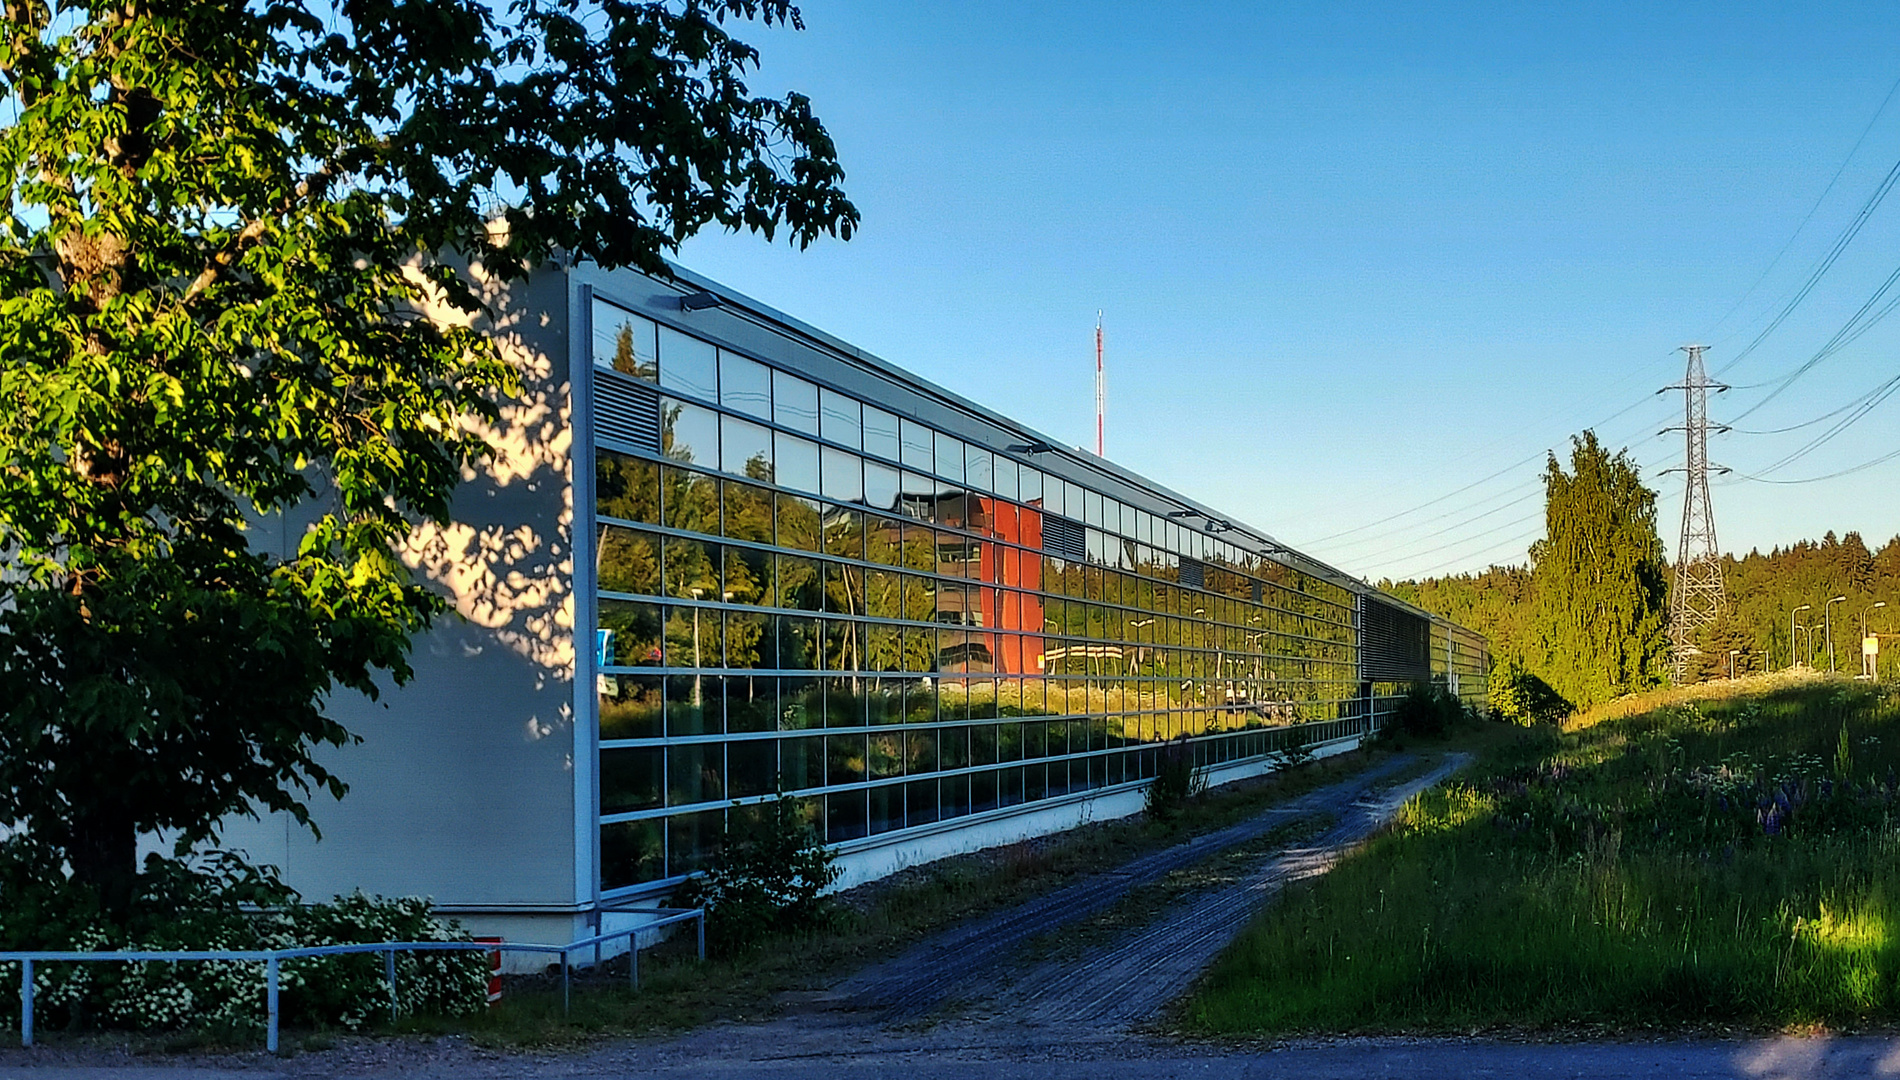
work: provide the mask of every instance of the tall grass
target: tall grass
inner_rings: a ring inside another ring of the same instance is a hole
[[[1900,1020],[1900,838],[1895,773],[1900,764],[1900,712],[1895,700],[1848,683],[1732,686],[1730,697],[1655,701],[1562,733],[1544,729],[1489,752],[1467,781],[1428,792],[1407,806],[1391,830],[1321,880],[1272,909],[1236,942],[1186,1007],[1189,1023],[1217,1032],[1448,1030],[1595,1026],[1621,1028],[1851,1026]]]

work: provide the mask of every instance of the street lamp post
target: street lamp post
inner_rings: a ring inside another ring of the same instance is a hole
[[[1871,610],[1887,606],[1885,601],[1875,603],[1864,609],[1861,618],[1861,627],[1863,674],[1871,679],[1877,677],[1877,653],[1874,665],[1870,665],[1868,655],[1865,650],[1865,643],[1868,629],[1867,618]]]
[[[1829,647],[1830,663],[1830,674],[1836,673],[1836,655],[1831,630],[1831,607],[1833,603],[1846,601],[1845,594],[1828,600],[1824,606],[1824,618],[1826,638]]]
[[[1729,676],[1732,681],[1737,677],[1736,662],[1740,649],[1732,649],[1728,651],[1729,669]]]
[[[1796,626],[1795,619],[1796,613],[1811,609],[1811,604],[1805,604],[1790,610],[1790,642],[1789,646],[1790,670],[1797,666],[1796,658],[1795,633]]]
[[[693,650],[695,671],[692,704],[695,710],[702,705],[702,684],[700,642],[700,611],[696,605],[693,609]],[[703,588],[693,587],[688,590],[696,601],[702,598],[704,592]]]
[[[1801,623],[1801,629],[1805,635],[1805,651],[1808,655],[1809,661],[1808,666],[1814,667],[1816,660],[1816,647],[1814,642],[1813,631],[1818,624]]]

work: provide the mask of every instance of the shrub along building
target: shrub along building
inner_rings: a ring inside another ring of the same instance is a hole
[[[800,800],[851,884],[909,864],[1138,810],[1161,743],[1185,736],[1214,784],[1270,770],[1290,743],[1333,753],[1374,732],[1407,683],[1435,679],[1481,703],[1489,664],[1484,641],[1108,461],[1057,446],[1031,429],[685,271],[674,281],[584,266],[552,268],[493,298],[496,334],[524,373],[524,391],[491,435],[500,455],[456,496],[456,527],[419,536],[405,557],[455,597],[459,613],[417,643],[414,682],[375,701],[335,701],[334,713],[364,740],[326,760],[353,788],[343,801],[312,806],[322,841],[284,820],[234,823],[226,842],[282,869],[309,896],[349,890],[426,895],[477,930],[546,941],[614,920],[613,908],[651,902],[710,861],[726,820],[782,790]]]

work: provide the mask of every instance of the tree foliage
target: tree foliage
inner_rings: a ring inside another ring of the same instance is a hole
[[[425,301],[479,315],[478,280],[512,280],[556,255],[665,273],[663,254],[706,225],[784,235],[801,245],[855,228],[832,142],[802,96],[754,96],[743,81],[759,57],[723,28],[732,19],[799,24],[785,0],[514,0],[353,0],[321,10],[293,1],[7,0],[0,32],[0,634],[0,818],[121,911],[136,892],[135,836],[166,829],[184,849],[209,839],[220,817],[264,808],[298,815],[312,785],[343,791],[311,754],[351,739],[320,704],[338,688],[374,695],[379,677],[405,680],[407,642],[444,604],[391,553],[419,522],[445,520],[453,486],[489,452],[467,420],[492,417],[515,377],[480,333],[414,314]],[[294,509],[309,523],[283,554],[254,543],[258,525]]]
[[[1534,617],[1543,678],[1565,699],[1581,707],[1661,683],[1666,656],[1666,576],[1662,545],[1656,530],[1655,493],[1642,485],[1636,464],[1622,451],[1612,456],[1591,431],[1573,440],[1570,472],[1566,472],[1553,454],[1546,467],[1546,536],[1531,548],[1536,586]]]
[[[677,903],[708,910],[708,935],[723,949],[744,949],[775,935],[810,931],[819,927],[828,915],[823,893],[841,876],[832,851],[826,847],[811,824],[804,804],[781,793],[766,803],[733,807],[710,869],[683,885]]]

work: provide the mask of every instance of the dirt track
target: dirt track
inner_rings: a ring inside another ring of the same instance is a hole
[[[958,927],[847,980],[832,995],[839,1007],[869,1013],[885,1024],[911,1022],[931,1015],[977,1017],[1020,1023],[1082,1022],[1094,1027],[1127,1025],[1149,1018],[1179,994],[1285,883],[1320,873],[1371,833],[1404,799],[1461,768],[1466,759],[1448,760],[1427,775],[1382,791],[1382,783],[1415,762],[1402,755],[1340,782],[1293,799],[1244,822],[1167,848],[1019,907]],[[1090,948],[1043,957],[1025,956],[1025,948],[1037,937],[1059,941],[1065,931],[1111,908],[1134,891],[1300,821],[1331,822],[1320,836],[1272,854],[1240,875],[1180,899],[1147,925]]]

